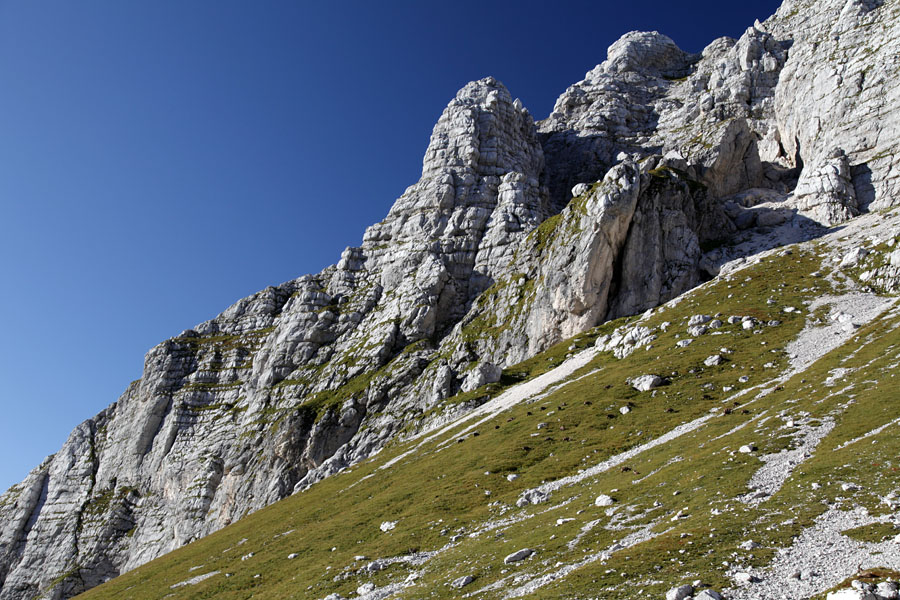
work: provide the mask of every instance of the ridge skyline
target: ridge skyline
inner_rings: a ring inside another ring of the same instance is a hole
[[[143,154],[135,154],[139,141],[129,144],[114,131],[130,113],[107,115],[110,121],[85,142],[85,129],[56,129],[55,151],[44,157],[44,164],[26,162],[48,147],[50,132],[34,131],[38,125],[52,128],[70,113],[65,110],[66,96],[34,105],[30,113],[23,110],[26,93],[57,91],[46,80],[24,74],[29,61],[56,69],[76,67],[59,85],[76,85],[80,69],[91,69],[86,61],[110,43],[119,43],[127,58],[93,66],[95,78],[121,75],[134,64],[150,68],[150,82],[162,77],[169,62],[178,56],[155,62],[138,45],[162,31],[164,10],[127,44],[122,33],[136,17],[123,9],[92,26],[97,30],[119,18],[119,31],[100,37],[94,48],[63,35],[91,18],[91,12],[49,23],[45,36],[60,35],[57,47],[50,44],[42,52],[19,45],[18,60],[10,60],[17,33],[4,30],[0,71],[8,81],[20,81],[23,101],[16,103],[6,99],[4,129],[12,133],[1,150],[9,167],[0,182],[10,204],[4,252],[9,289],[26,291],[28,303],[4,300],[6,310],[21,315],[11,327],[0,374],[7,416],[0,431],[0,451],[8,459],[0,470],[0,490],[20,481],[29,470],[58,448],[71,428],[114,401],[132,378],[139,376],[144,353],[162,340],[213,316],[233,302],[268,285],[273,285],[337,262],[342,249],[361,240],[363,228],[381,219],[401,192],[418,177],[427,137],[440,111],[465,82],[450,83],[462,70],[470,73],[466,81],[493,74],[521,98],[536,120],[546,117],[557,95],[605,57],[605,48],[628,30],[611,21],[603,32],[616,31],[577,48],[592,47],[592,53],[572,51],[556,78],[566,82],[560,86],[546,83],[547,66],[532,74],[525,60],[493,68],[510,74],[480,72],[491,67],[454,63],[452,70],[430,85],[407,119],[386,129],[402,140],[392,142],[394,161],[372,157],[371,148],[381,145],[378,132],[363,137],[355,151],[371,157],[362,180],[372,182],[373,173],[391,167],[369,195],[353,186],[355,203],[341,199],[341,211],[314,200],[335,186],[320,183],[311,188],[302,178],[282,174],[297,167],[271,151],[246,162],[247,172],[237,179],[223,176],[214,154],[196,154],[195,161],[178,167],[183,153],[196,152],[200,141],[216,140],[210,128],[221,114],[200,124],[192,142],[183,129],[185,117],[197,117],[197,109],[174,111],[169,121],[158,114],[158,134],[152,135]],[[148,84],[137,79],[125,80],[126,92],[109,94],[115,80],[90,88],[96,79],[81,82],[86,89],[71,95],[69,111],[85,111],[94,95],[105,92],[114,99],[133,99]],[[219,229],[236,236],[237,228],[250,225],[249,244],[240,244],[245,257],[232,255],[216,265],[210,246],[222,237]],[[716,25],[694,24],[695,31],[737,36],[752,22],[745,14],[720,15]],[[262,212],[287,211],[289,219],[261,220],[258,224],[241,218],[245,202],[262,202]],[[710,39],[689,39],[658,24],[654,26],[687,50],[698,52]],[[196,10],[174,31],[171,46],[187,50],[185,38],[177,37],[210,11]],[[232,166],[263,146],[265,136],[249,135],[248,149],[225,156]],[[222,15],[209,45],[225,42],[237,26]],[[41,376],[43,358],[52,339],[52,350],[67,358],[54,366],[51,377]],[[199,107],[210,95],[197,84],[179,89]],[[119,167],[121,174],[101,184],[87,180],[103,167]],[[19,426],[37,407],[44,417],[39,432]],[[234,100],[235,108],[268,107],[260,95]],[[176,75],[183,78],[196,74],[196,67],[217,65],[196,58]],[[271,200],[250,186],[282,173],[277,181],[260,189],[273,188]],[[286,107],[278,106],[269,119],[257,122],[274,131]],[[187,247],[185,265],[194,259],[212,272],[198,276],[193,266],[183,266],[178,259]],[[232,81],[223,80],[215,91],[233,90],[246,70],[239,71]],[[25,33],[29,28],[21,19],[36,18],[36,14],[9,14]],[[182,153],[163,160],[152,157],[183,144]],[[222,209],[213,192],[232,185]],[[55,175],[66,182],[56,187],[34,183]],[[383,91],[380,107],[404,104]],[[157,167],[157,172],[129,181],[143,166]],[[69,166],[53,161],[87,151]],[[146,187],[125,198],[122,191],[135,183]],[[27,144],[15,144],[30,125],[33,136]],[[60,62],[60,47],[75,45],[66,61]],[[276,18],[257,19],[258,35]],[[97,113],[88,113],[84,125],[98,125]],[[270,44],[276,49],[289,48],[281,37]],[[328,231],[330,235],[312,239],[311,230]],[[752,9],[762,21],[772,10]],[[39,293],[52,280],[55,293]],[[275,251],[257,249],[275,240]],[[190,194],[208,195],[192,204]],[[290,124],[288,134],[307,124]],[[333,163],[335,149],[322,155]],[[348,119],[349,127],[359,126],[359,119]],[[8,121],[19,118],[25,125],[15,126]],[[134,127],[124,129],[125,135],[141,129]],[[431,113],[430,119],[417,117],[421,112]],[[139,326],[128,316],[139,315]],[[277,32],[287,37],[287,25]],[[270,227],[279,233],[266,237]]]

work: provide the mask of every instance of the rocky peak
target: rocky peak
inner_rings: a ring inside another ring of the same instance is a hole
[[[435,126],[423,162],[422,178],[397,200],[384,221],[369,228],[364,235],[364,247],[369,255],[389,241],[396,243],[440,238],[447,240],[473,234],[480,238],[488,221],[497,205],[501,186],[530,187],[529,208],[539,212],[542,208],[538,180],[545,164],[532,117],[519,101],[513,101],[505,86],[493,78],[489,77],[466,84],[446,108]]]
[[[422,179],[438,175],[450,169],[459,170],[469,169],[479,176],[499,176],[512,171],[534,175],[538,175],[543,165],[542,154],[538,145],[532,117],[519,100],[513,100],[505,86],[492,76],[466,84],[448,105],[435,126],[423,162]]]
[[[636,314],[674,298],[751,253],[822,233],[817,222],[837,223],[872,208],[890,206],[900,194],[897,63],[899,4],[864,0],[789,0],[772,19],[750,26],[739,39],[717,38],[699,55],[689,55],[658,32],[630,32],[610,46],[606,60],[562,93],[548,118],[538,123],[493,77],[467,83],[449,103],[434,128],[418,182],[408,188],[381,222],[367,229],[361,245],[347,248],[336,265],[242,299],[217,317],[160,344],[148,353],[142,378],[130,386],[116,403],[78,428],[61,451],[0,498],[0,600],[71,595],[177,547],[372,455],[402,432],[471,409],[466,401],[440,409],[443,400],[499,380],[503,368],[612,317]]]
[[[597,67],[595,71],[612,74],[630,72],[671,77],[681,76],[690,63],[691,56],[680,49],[672,39],[656,31],[651,32],[633,31],[624,35],[609,47],[607,54],[607,60]],[[588,74],[587,78],[592,78],[593,71]]]
[[[420,268],[423,280],[434,281],[446,279],[450,282],[445,298],[450,314],[457,318],[473,298],[492,283],[495,276],[509,261],[510,243],[536,226],[550,214],[540,179],[544,166],[543,153],[532,117],[518,99],[514,101],[504,85],[491,76],[465,85],[446,108],[434,128],[423,163],[422,178],[398,199],[385,219],[365,231],[363,248],[349,251],[369,272],[381,272],[381,284],[386,288],[396,288],[408,274]]]

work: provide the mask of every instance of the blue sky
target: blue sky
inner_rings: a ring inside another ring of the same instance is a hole
[[[632,29],[663,31],[687,51],[699,51],[716,36],[738,36],[756,19],[768,18],[780,2],[509,2],[479,1],[429,2],[131,1],[0,1],[0,311],[4,321],[0,343],[0,492],[24,477],[41,460],[61,447],[72,428],[110,404],[141,371],[144,353],[155,344],[213,316],[244,295],[335,263],[344,247],[358,244],[365,226],[381,219],[404,189],[417,180],[432,127],[449,100],[468,81],[493,74],[540,119],[547,116],[557,96],[604,58],[607,46]]]

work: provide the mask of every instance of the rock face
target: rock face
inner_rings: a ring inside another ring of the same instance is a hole
[[[754,239],[774,246],[785,238],[767,235],[775,229],[807,231],[900,203],[900,124],[897,74],[900,5],[869,0],[787,0],[772,18],[749,28],[739,39],[718,38],[699,54],[687,54],[658,32],[630,32],[609,47],[607,59],[562,93],[548,118],[538,123],[493,77],[472,82],[459,91],[435,125],[419,181],[404,192],[383,221],[368,228],[360,246],[347,248],[336,265],[242,299],[217,317],[156,346],[146,356],[143,374],[109,408],[77,427],[61,449],[0,498],[0,599],[68,598],[367,458],[405,428],[425,427],[444,399],[464,391],[476,399],[482,386],[500,380],[504,368],[609,319],[647,311],[706,280]],[[604,350],[626,353],[651,344],[655,335],[638,327],[620,331],[602,342]],[[869,275],[880,286],[896,285],[899,258]]]
[[[147,354],[143,375],[109,409],[78,427],[61,450],[0,499],[0,598],[69,597],[225,525],[375,451],[403,425],[387,408],[412,416],[466,384],[476,387],[499,378],[499,367],[483,361],[468,375],[444,369],[423,400],[412,394],[411,386],[434,353],[433,340],[441,338],[466,312],[473,299],[503,273],[519,240],[548,216],[547,193],[538,181],[544,169],[543,153],[532,118],[494,78],[465,85],[437,122],[423,163],[422,178],[399,198],[384,221],[367,229],[362,246],[346,249],[337,265],[246,297],[217,317],[158,345]],[[363,422],[372,424],[371,435],[357,436]]]

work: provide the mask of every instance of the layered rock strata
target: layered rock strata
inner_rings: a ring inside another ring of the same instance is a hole
[[[606,320],[651,309],[715,275],[720,264],[740,254],[742,236],[758,236],[785,222],[804,232],[839,223],[862,212],[896,205],[900,186],[897,51],[900,5],[896,0],[787,0],[772,18],[749,28],[739,39],[719,38],[697,55],[684,52],[669,38],[656,32],[629,32],[609,48],[607,59],[561,95],[549,117],[539,123],[492,77],[470,83],[450,102],[433,131],[420,178],[336,265],[260,292],[233,305],[219,316],[158,345],[147,354],[143,373],[114,404],[77,428],[61,449],[0,498],[0,599],[66,598],[217,529],[373,454],[406,428],[442,417],[442,401],[462,391],[478,402],[478,387],[499,380],[503,368]]]

